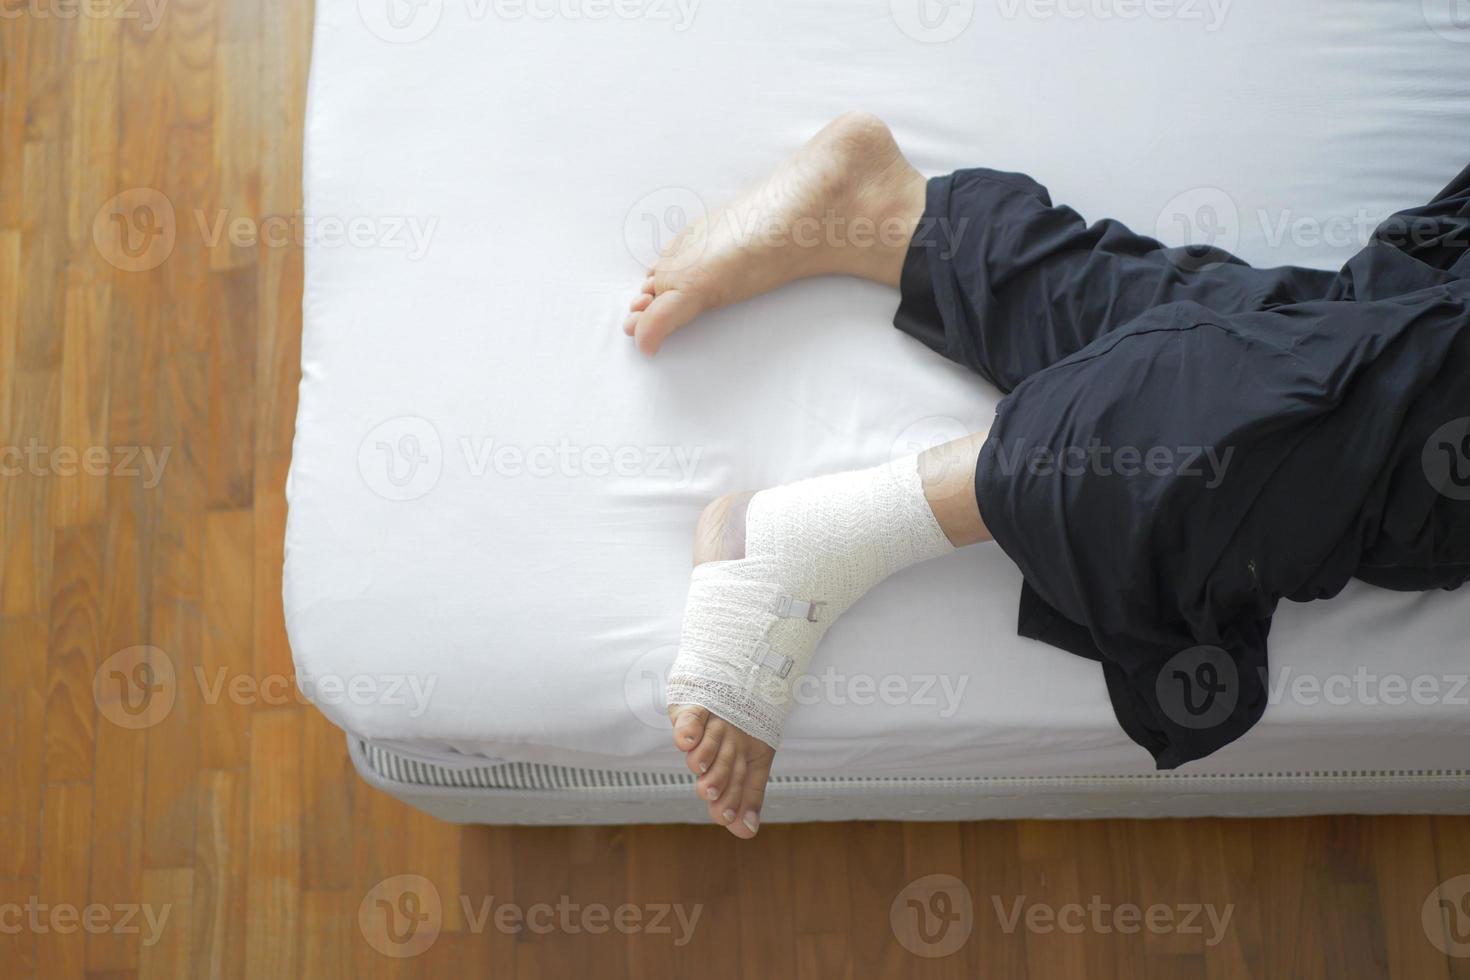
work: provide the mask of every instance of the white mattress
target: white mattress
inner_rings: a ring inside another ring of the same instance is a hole
[[[302,381],[290,494],[284,601],[302,686],[342,728],[406,751],[677,773],[656,680],[672,659],[687,581],[691,531],[702,504],[718,494],[871,463],[985,424],[995,405],[991,388],[890,328],[896,294],[859,281],[813,280],[708,317],[646,360],[618,329],[658,224],[728,196],[845,108],[869,108],[889,120],[914,163],[931,174],[976,164],[1028,171],[1089,218],[1116,217],[1178,243],[1189,235],[1179,214],[1255,263],[1337,266],[1387,212],[1426,200],[1470,158],[1470,33],[1449,21],[1449,5],[1347,0],[1165,0],[1154,19],[1125,4],[931,4],[927,22],[907,0],[707,1],[681,10],[670,0],[479,2],[439,0],[414,5],[319,0],[307,130],[307,265]],[[826,691],[792,715],[777,774],[956,776],[1146,773],[1151,761],[1115,724],[1097,665],[1014,635],[1019,574],[993,545],[913,568],[882,585],[834,627],[814,664]],[[1470,593],[1393,594],[1354,584],[1334,602],[1282,606],[1271,638],[1275,681],[1288,686],[1255,731],[1190,771],[1251,772],[1459,767],[1470,730]],[[382,446],[420,458],[415,472],[400,454],[395,485]],[[1335,686],[1327,696],[1292,687],[1301,676]],[[1422,685],[1402,695],[1393,677]]]

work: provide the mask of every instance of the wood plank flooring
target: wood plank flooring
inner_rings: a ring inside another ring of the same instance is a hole
[[[1351,977],[1470,978],[1470,819],[1422,818],[1161,822],[771,825],[750,845],[711,827],[461,828],[441,824],[366,787],[351,770],[340,734],[289,695],[290,660],[279,602],[284,500],[298,374],[302,256],[299,246],[210,242],[200,222],[297,216],[311,7],[296,0],[169,0],[155,23],[141,0],[103,6],[59,0],[0,0],[0,442],[8,469],[0,492],[0,977],[618,977]],[[259,683],[267,695],[208,701],[189,680],[195,672]]]

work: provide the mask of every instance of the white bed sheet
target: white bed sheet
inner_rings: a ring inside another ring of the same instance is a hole
[[[285,595],[289,632],[303,686],[344,729],[413,750],[598,767],[682,771],[656,704],[677,635],[694,518],[713,495],[863,465],[985,424],[996,398],[987,385],[890,328],[895,294],[859,281],[811,281],[707,317],[646,361],[618,329],[655,230],[757,178],[834,114],[867,107],[890,121],[914,163],[930,174],[980,164],[1030,172],[1090,219],[1113,216],[1177,243],[1209,234],[1255,263],[1337,266],[1382,215],[1428,199],[1470,156],[1470,28],[1450,20],[1451,5],[1340,0],[1162,0],[1154,4],[854,0],[668,1],[319,0],[307,130],[307,266],[301,397],[290,485]],[[794,775],[1040,775],[1148,772],[1151,760],[1115,724],[1097,665],[1014,635],[1019,574],[994,546],[972,549],[895,576],[834,626],[814,665],[823,683],[792,718],[776,771]],[[1333,602],[1282,606],[1271,640],[1279,697],[1255,731],[1191,771],[1238,772],[1459,767],[1470,731],[1469,594],[1395,595],[1355,584]],[[1421,686],[1403,695],[1394,676]]]

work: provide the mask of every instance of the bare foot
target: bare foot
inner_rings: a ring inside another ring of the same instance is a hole
[[[759,827],[760,814],[774,754],[772,747],[697,705],[670,705],[668,711],[672,725],[675,747],[686,754],[686,765],[696,777],[696,794],[708,806],[710,818],[744,840],[755,836]],[[708,505],[701,515],[695,533],[694,564],[745,557],[745,511],[754,492],[727,494]]]
[[[754,190],[682,231],[650,271],[623,327],[644,354],[655,354],[669,335],[705,311],[741,301],[801,278],[830,274],[856,275],[897,286],[908,244],[925,207],[925,179],[904,159],[887,125],[871,114],[852,111],[833,120]]]

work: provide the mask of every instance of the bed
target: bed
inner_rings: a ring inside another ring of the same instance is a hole
[[[675,652],[695,517],[712,496],[885,460],[984,426],[997,392],[891,328],[895,294],[863,281],[811,280],[706,317],[648,360],[618,329],[646,262],[680,225],[761,175],[830,118],[852,107],[878,112],[926,174],[977,164],[1030,172],[1089,219],[1113,216],[1172,244],[1221,244],[1257,264],[1339,265],[1391,211],[1426,200],[1470,159],[1470,25],[1452,20],[1453,4],[1167,0],[1152,5],[908,0],[509,2],[318,0],[306,135],[303,375],[291,472],[284,595],[299,686],[343,732],[361,776],[403,800],[455,822],[608,823],[706,820],[663,717],[661,682]],[[1331,602],[1283,605],[1272,632],[1272,706],[1250,734],[1202,762],[1159,774],[1113,719],[1099,666],[1014,634],[1019,573],[994,546],[969,549],[892,577],[832,627],[778,753],[765,820],[1470,811],[1469,593],[1393,594],[1356,583]]]

